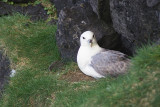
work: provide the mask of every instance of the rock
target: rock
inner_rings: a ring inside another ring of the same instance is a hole
[[[98,15],[99,19],[103,20],[104,21],[108,24],[111,24],[112,22],[110,13],[110,9],[109,0],[90,0],[90,4],[92,7],[94,12]]]
[[[160,5],[159,0],[117,0],[110,0],[110,7],[113,24],[114,29],[120,34],[122,35],[123,43],[126,47],[128,49],[133,53],[135,52],[135,49],[143,44],[148,44],[146,43],[154,41],[156,42],[160,36]]]
[[[150,7],[156,6],[160,1],[160,0],[147,0],[147,6]]]
[[[9,2],[20,3],[25,3],[34,2],[36,0],[8,0]]]
[[[0,53],[0,97],[3,90],[4,86],[7,82],[9,78],[10,70],[10,64],[9,59],[5,56],[3,54],[1,50]]]
[[[58,27],[57,31],[56,36],[57,43],[62,57],[64,59],[73,59],[75,62],[78,50],[80,45],[79,40],[80,35],[85,31],[90,30],[94,32],[98,41],[99,45],[105,48],[112,49],[117,49],[115,48],[121,49],[120,38],[117,34],[113,29],[113,28],[108,26],[104,21],[98,19],[97,15],[92,11],[92,7],[87,3],[81,3],[78,5],[74,6],[70,8],[66,7],[67,8],[62,9],[59,15],[58,23]]]
[[[0,1],[0,16],[2,16],[7,15],[12,13],[13,6],[6,3]]]
[[[31,18],[30,18],[32,21],[45,20],[48,18],[47,12],[45,11],[43,6],[40,4],[34,6],[30,5],[26,6],[26,7],[14,5],[12,5],[2,2],[0,2],[0,16],[2,16],[12,14],[18,12],[22,14],[31,16]]]
[[[80,2],[87,1],[89,0],[50,0],[55,6],[57,10],[57,14],[59,14],[62,9],[66,7],[71,7],[75,5]]]
[[[156,45],[160,45],[160,38],[156,41]]]
[[[43,4],[39,4],[34,6],[30,5],[26,6],[28,7],[23,7],[23,9],[22,14],[31,16],[31,18],[30,19],[34,21],[43,20],[47,20],[48,16],[47,11],[45,11],[43,6],[41,5]]]

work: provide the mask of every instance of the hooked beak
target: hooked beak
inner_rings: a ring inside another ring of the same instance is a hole
[[[89,43],[92,48],[92,40],[88,40]]]

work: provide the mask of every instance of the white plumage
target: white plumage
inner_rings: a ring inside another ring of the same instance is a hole
[[[10,77],[14,77],[16,73],[16,72],[13,68],[12,71],[10,73]]]
[[[81,45],[78,52],[77,57],[77,62],[80,69],[83,73],[89,76],[96,78],[101,78],[105,77],[109,75],[114,76],[116,76],[120,74],[124,74],[127,71],[130,61],[125,54],[122,53],[117,51],[109,50],[105,50],[105,49],[100,47],[97,43],[96,39],[93,32],[89,31],[86,31],[81,35],[80,40]]]

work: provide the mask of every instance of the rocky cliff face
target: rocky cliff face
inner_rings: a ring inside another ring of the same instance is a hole
[[[30,16],[32,21],[45,20],[48,18],[47,12],[43,9],[45,8],[40,4],[34,6],[32,5],[24,6],[26,7],[15,5],[11,5],[0,1],[0,16],[9,15],[14,14],[12,13],[17,13],[17,12],[25,15],[29,15]]]
[[[160,5],[159,0],[81,0],[81,2],[79,2],[79,8],[77,2],[73,3],[70,3],[71,1],[73,2],[73,0],[67,0],[69,4],[69,5],[65,4],[65,5],[61,10],[61,11],[59,15],[58,26],[58,31],[56,36],[58,45],[63,58],[71,58],[76,59],[76,56],[79,45],[79,37],[82,32],[88,30],[92,30],[96,35],[98,39],[98,42],[102,47],[110,49],[118,50],[128,54],[131,55],[135,53],[135,49],[143,44],[146,44],[150,42],[156,42],[160,37]],[[81,5],[85,5],[88,4],[86,7],[81,6]],[[56,0],[54,0],[55,6],[56,4]],[[60,5],[56,5],[61,7]],[[66,6],[67,8],[64,7]]]
[[[156,41],[159,37],[160,39],[160,5],[159,0],[110,0],[110,8],[112,17],[113,25],[114,29],[120,34],[121,34],[125,41],[123,41],[124,44],[133,54],[135,50],[135,47],[142,46],[140,45],[145,44],[151,41],[157,42]]]
[[[10,71],[10,67],[8,66],[10,66],[9,59],[5,56],[3,54],[1,50],[0,53],[0,97],[3,90],[4,86],[7,82],[9,78]]]
[[[98,15],[98,18],[106,22],[106,24],[111,24],[112,22],[110,11],[109,0],[90,0],[89,2],[92,7],[93,11]]]
[[[117,33],[113,30],[113,28],[108,25],[102,20],[98,19],[98,17],[92,10],[91,6],[87,3],[80,3],[79,5],[73,6],[72,7],[72,8],[67,7],[61,10],[60,14],[59,12],[58,27],[56,37],[58,46],[60,50],[63,59],[64,58],[76,60],[76,56],[80,45],[79,40],[80,35],[85,31],[88,30],[90,30],[94,32],[99,43],[101,47],[107,48],[109,49],[122,48],[119,46],[120,44],[120,38]]]
[[[8,0],[8,1],[16,3],[25,3],[34,2],[36,0]]]
[[[73,6],[78,5],[76,4],[81,2],[82,3],[84,1],[88,1],[86,0],[50,0],[55,6],[57,10],[57,14],[59,14],[62,9],[67,7],[70,8]]]

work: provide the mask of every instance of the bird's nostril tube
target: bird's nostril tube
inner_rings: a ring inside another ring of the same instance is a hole
[[[88,40],[89,43],[92,43],[92,40]]]

